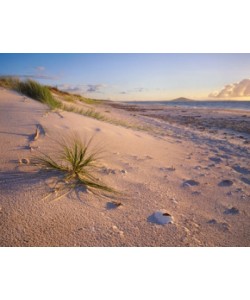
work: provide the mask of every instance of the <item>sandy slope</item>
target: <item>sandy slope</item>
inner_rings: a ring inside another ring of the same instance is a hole
[[[203,142],[198,136],[188,139],[186,135],[182,139],[182,128],[165,135],[136,131],[67,112],[48,112],[46,106],[12,92],[1,89],[0,94],[0,172],[0,246],[246,246],[250,246],[249,215],[250,185],[241,179],[249,177],[249,156],[242,150],[225,153],[220,140],[209,143]],[[110,209],[107,203],[113,199],[99,198],[89,193],[82,193],[79,199],[74,193],[57,201],[51,201],[51,197],[43,199],[49,193],[48,180],[45,176],[33,176],[34,168],[26,165],[20,165],[18,159],[29,158],[39,151],[51,153],[55,150],[54,139],[77,131],[82,137],[95,135],[94,143],[105,146],[106,154],[102,162],[103,167],[97,175],[106,183],[128,194],[127,199],[116,199],[124,204],[116,209]],[[159,225],[150,222],[152,213],[164,208],[175,219],[173,224]],[[37,124],[45,131],[36,142],[32,140]],[[217,185],[224,179],[232,180],[233,185],[228,187]],[[192,180],[198,181],[198,186],[183,185],[185,180]],[[225,213],[233,206],[240,212],[236,214]],[[126,113],[119,112],[126,119]],[[113,114],[117,115],[117,111],[113,110]]]

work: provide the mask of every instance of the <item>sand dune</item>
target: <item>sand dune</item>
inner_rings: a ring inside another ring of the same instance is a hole
[[[110,116],[124,120],[131,124],[146,124],[148,129],[143,131],[126,128],[66,111],[52,112],[45,105],[11,91],[0,89],[0,96],[0,233],[0,246],[246,246],[250,246],[249,215],[250,185],[249,144],[243,143],[242,139],[236,139],[218,132],[200,131],[181,123],[173,123],[155,116],[144,116],[137,112],[125,111],[106,104],[95,109],[104,113],[108,108]],[[105,152],[101,167],[95,175],[107,184],[125,193],[126,197],[115,196],[109,199],[96,196],[88,192],[83,192],[78,197],[73,193],[53,202],[53,197],[48,197],[50,180],[46,175],[36,174],[37,168],[29,164],[33,156],[41,152],[50,154],[56,150],[56,138],[76,133],[84,138],[94,136],[94,144],[104,146]],[[37,137],[37,127],[40,133]]]

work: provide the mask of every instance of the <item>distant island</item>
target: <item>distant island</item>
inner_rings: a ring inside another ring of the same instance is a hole
[[[177,98],[169,101],[176,102],[185,102],[194,101],[194,100],[183,97],[178,97],[180,98]]]

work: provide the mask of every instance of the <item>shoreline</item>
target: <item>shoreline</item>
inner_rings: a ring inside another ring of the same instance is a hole
[[[168,122],[183,125],[197,126],[197,129],[202,126],[201,130],[208,130],[214,127],[218,129],[230,129],[233,131],[239,132],[246,133],[249,141],[250,135],[250,111],[246,110],[221,109],[207,108],[178,107],[172,106],[148,105],[129,105],[116,103],[110,105],[114,108],[136,113],[139,115],[159,119]]]

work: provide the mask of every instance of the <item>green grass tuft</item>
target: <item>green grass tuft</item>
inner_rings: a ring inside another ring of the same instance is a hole
[[[37,157],[33,160],[33,164],[40,167],[42,170],[51,171],[57,171],[59,180],[56,182],[61,184],[61,190],[68,192],[68,193],[79,188],[89,189],[96,194],[103,195],[103,193],[118,193],[117,191],[101,182],[92,173],[100,168],[98,163],[100,159],[101,150],[91,147],[92,137],[88,142],[83,142],[77,137],[70,138],[59,143],[58,153],[53,157],[44,153],[41,157]]]
[[[50,91],[47,87],[40,84],[32,80],[28,80],[24,82],[20,81],[16,89],[16,90],[25,95],[41,102],[48,105],[49,107],[53,109],[57,108],[61,108],[62,106],[61,102],[55,100]]]

